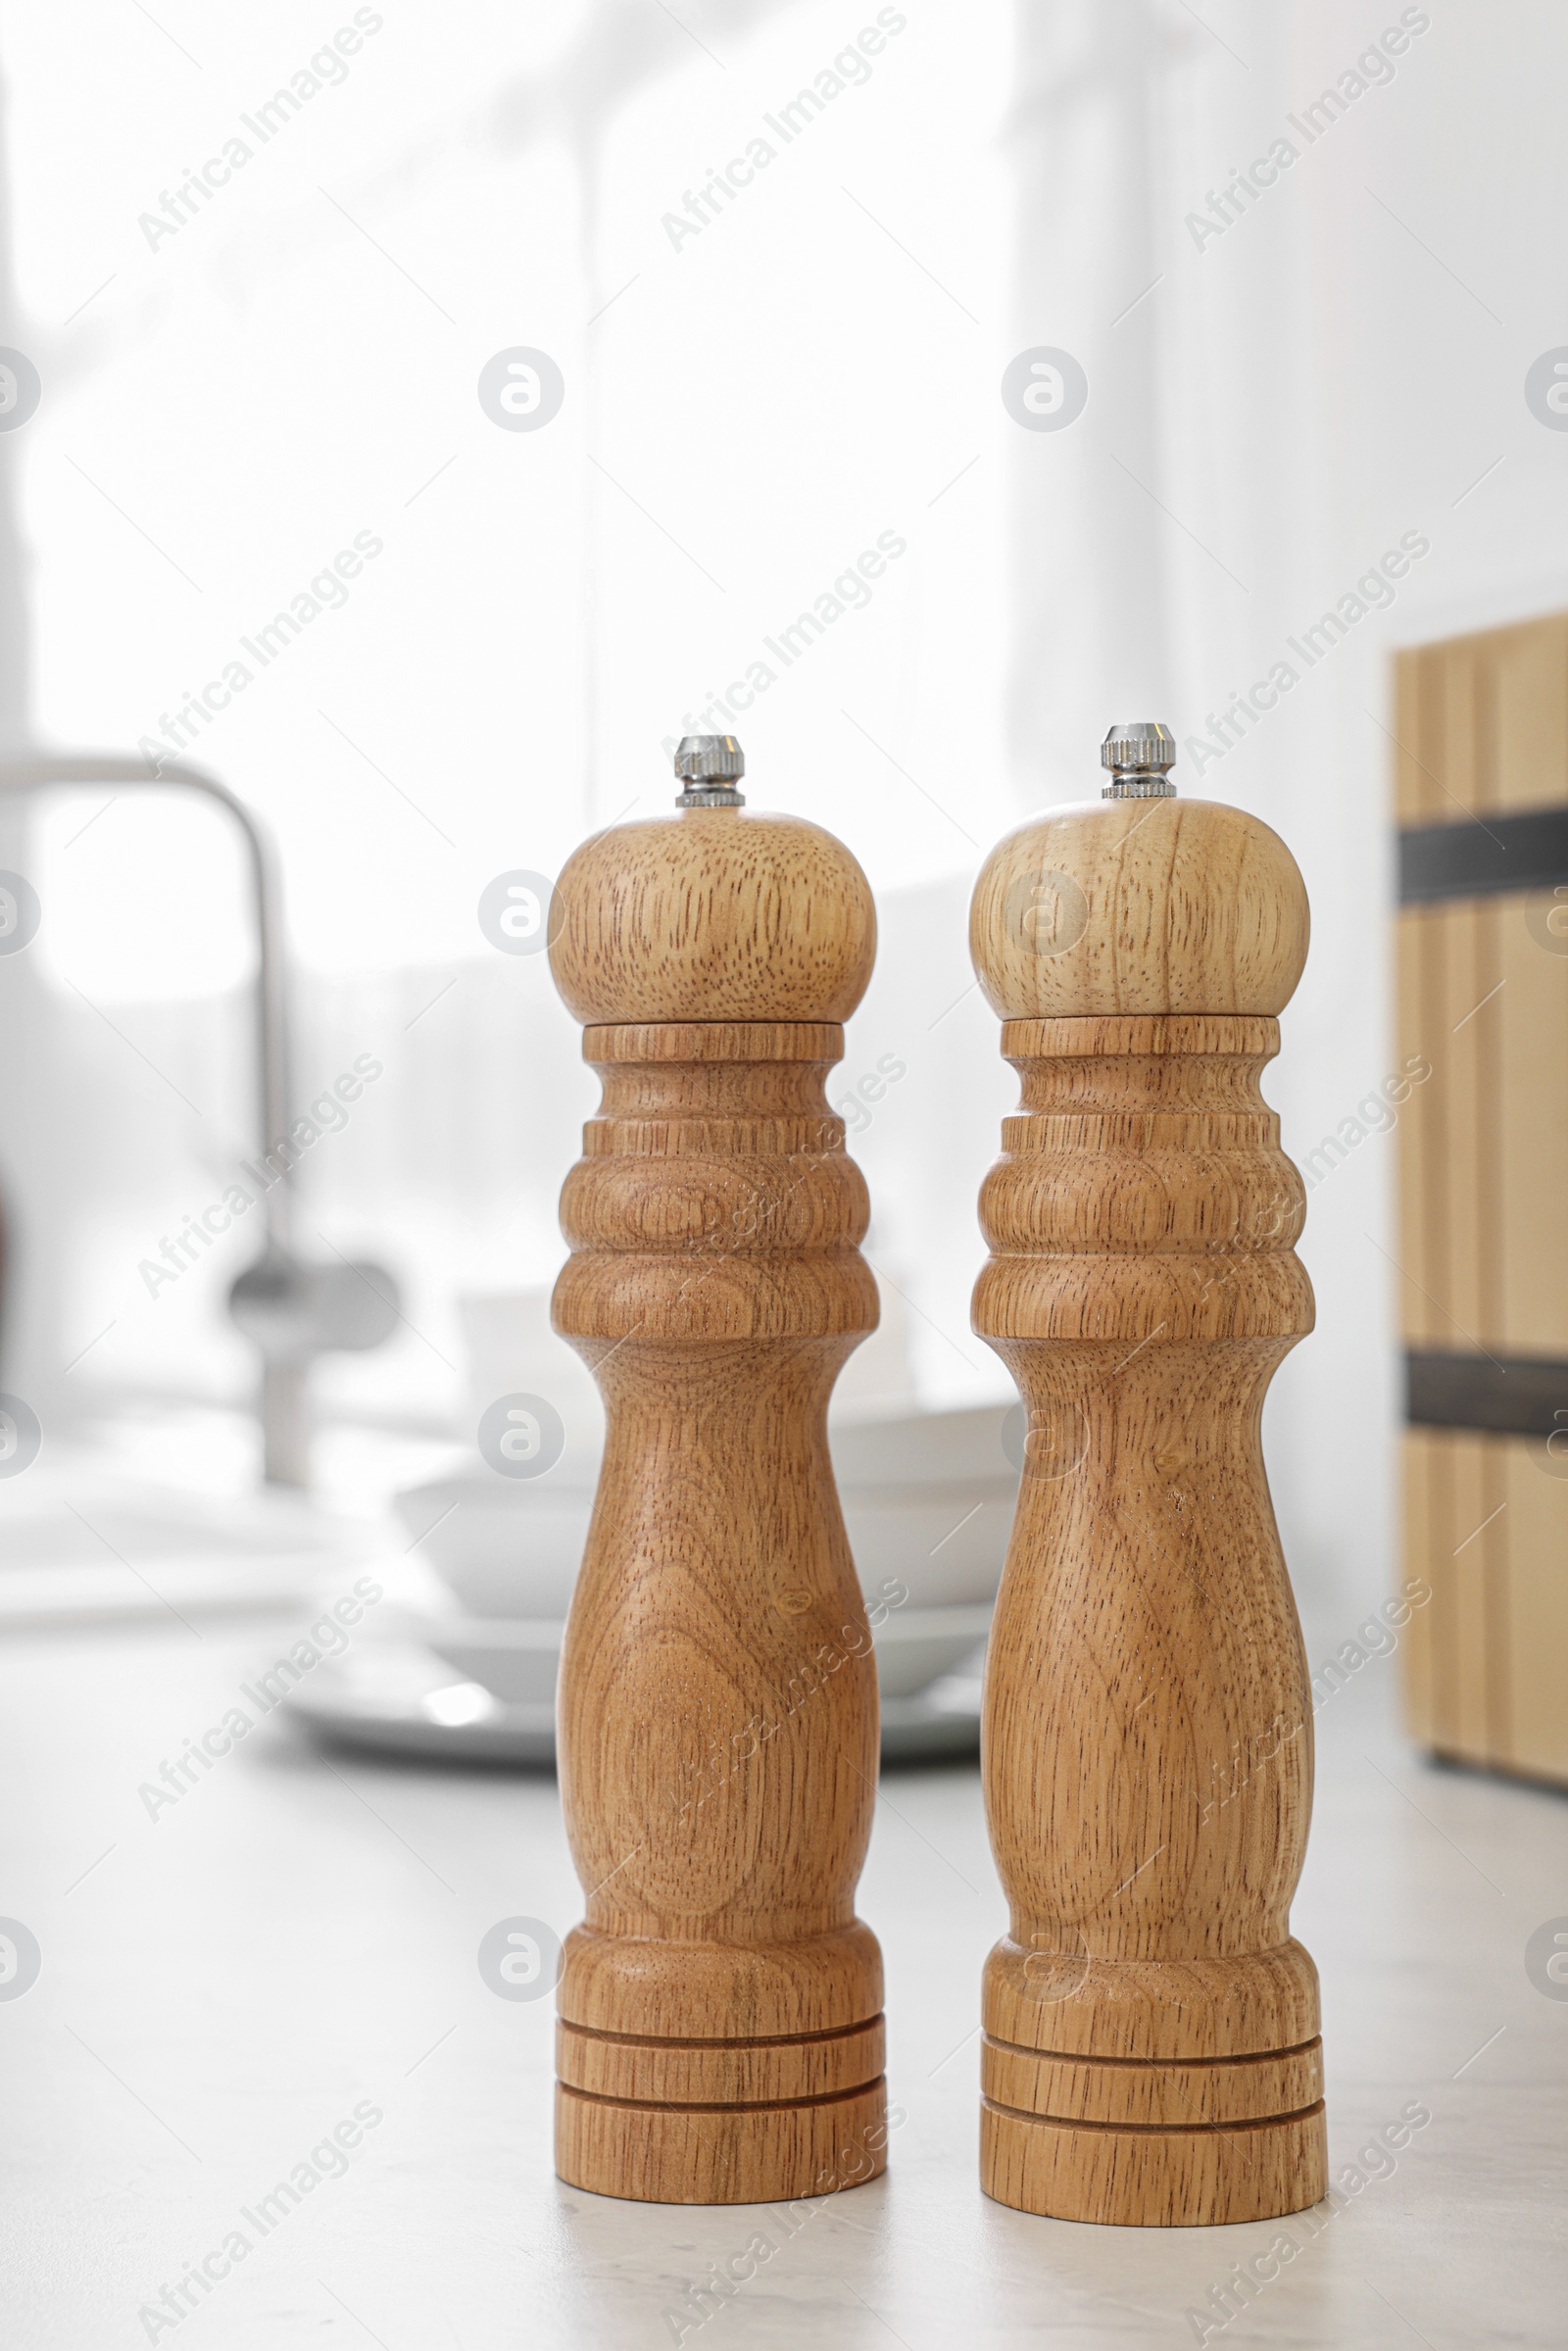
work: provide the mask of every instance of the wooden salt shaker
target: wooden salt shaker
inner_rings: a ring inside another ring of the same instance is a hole
[[[1015,1377],[1030,1416],[1026,1465],[988,1653],[982,1760],[989,1827],[1012,1923],[984,1967],[981,2176],[986,2193],[1021,2210],[1071,2220],[1158,2226],[1250,2221],[1305,2208],[1327,2191],[1317,1971],[1287,1924],[1308,1831],[1313,1744],[1309,1682],[1261,1459],[1259,1421],[1268,1379],[1314,1318],[1309,1283],[1294,1251],[1305,1197],[1257,1084],[1305,958],[1309,911],[1295,860],[1269,827],[1231,807],[1175,799],[1168,730],[1144,722],[1110,730],[1101,756],[1112,774],[1102,800],[1054,808],[1006,837],[983,866],[972,902],[970,951],[1023,1091],[980,1198],[989,1257],[975,1290],[973,1321]]]
[[[825,1428],[830,1390],[851,1349],[877,1324],[876,1286],[859,1253],[868,1197],[823,1089],[874,962],[875,916],[864,873],[837,839],[802,819],[745,812],[734,739],[696,737],[680,744],[678,814],[605,831],[574,852],[559,880],[550,963],[605,1090],[562,1197],[562,1227],[573,1250],[554,1291],[553,1323],[592,1367],[608,1410],[604,1465],[563,1651],[558,1726],[562,1799],[587,1918],[568,1937],[558,1994],[557,2171],[571,2184],[613,2196],[682,2203],[752,2202],[817,2194],[868,2180],[886,2166],[881,1956],[853,1902],[869,1837],[878,1758],[878,1710],[870,1633],[837,1497]]]

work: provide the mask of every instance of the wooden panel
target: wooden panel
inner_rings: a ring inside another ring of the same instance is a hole
[[[1428,1434],[1426,1452],[1427,1480],[1427,1554],[1419,1560],[1407,1556],[1407,1574],[1424,1574],[1433,1589],[1428,1636],[1431,1705],[1431,1738],[1434,1748],[1448,1752],[1456,1743],[1457,1707],[1453,1665],[1454,1643],[1452,1636],[1453,1607],[1452,1579],[1449,1572],[1452,1539],[1448,1533],[1451,1517],[1451,1454],[1446,1433]]]
[[[1433,1452],[1437,1441],[1429,1430],[1408,1429],[1403,1442],[1403,1574],[1406,1582],[1422,1579],[1432,1586],[1433,1524],[1432,1517]],[[1437,1745],[1434,1678],[1434,1619],[1437,1596],[1414,1609],[1403,1635],[1401,1646],[1405,1722],[1411,1737],[1425,1745]]]
[[[1487,1756],[1497,1765],[1509,1764],[1514,1746],[1511,1661],[1511,1611],[1510,1569],[1513,1536],[1507,1482],[1507,1462],[1510,1441],[1491,1436],[1475,1439],[1480,1454],[1480,1477],[1485,1514],[1472,1547],[1481,1554],[1479,1606],[1484,1625],[1483,1668],[1487,1721]]]
[[[1474,1172],[1477,1330],[1482,1346],[1495,1346],[1501,1337],[1503,1242],[1501,1225],[1502,1078],[1502,1042],[1507,983],[1502,961],[1503,909],[1495,900],[1481,902],[1474,910],[1473,1006],[1460,1015],[1459,1036],[1467,1039],[1472,1074],[1469,1088],[1476,1108],[1469,1146]]]
[[[1463,1084],[1468,1067],[1455,1024],[1474,1000],[1468,983],[1474,964],[1472,908],[1446,905],[1434,908],[1426,946],[1434,1073],[1428,1084],[1431,1117],[1427,1141],[1437,1159],[1431,1173],[1434,1245],[1428,1305],[1434,1344],[1461,1347],[1474,1330],[1474,1182],[1468,1140],[1473,1111]]]
[[[1441,820],[1432,803],[1440,797],[1426,765],[1422,744],[1421,700],[1426,654],[1414,650],[1397,653],[1394,661],[1394,770],[1396,824],[1404,827]]]
[[[1491,761],[1482,760],[1478,739],[1478,703],[1481,692],[1482,660],[1473,641],[1460,641],[1448,649],[1433,679],[1431,706],[1439,732],[1435,758],[1428,760],[1440,780],[1444,806],[1434,820],[1477,813],[1490,799]]]
[[[1402,1285],[1405,1334],[1412,1345],[1457,1346],[1450,1311],[1452,1247],[1450,1237],[1454,1208],[1450,1180],[1452,1057],[1446,1050],[1450,1020],[1446,1012],[1446,957],[1450,908],[1435,906],[1408,911],[1399,922],[1414,935],[1420,1049],[1432,1064],[1432,1074],[1413,1097],[1399,1130],[1401,1145],[1415,1155],[1422,1217],[1419,1261],[1399,1250],[1407,1275]]]
[[[1430,1601],[1414,1609],[1402,1636],[1404,1713],[1409,1736],[1425,1746],[1458,1759],[1568,1784],[1568,1455],[1553,1461],[1542,1441],[1415,1428],[1404,1435],[1404,1578],[1424,1578],[1433,1590]]]
[[[1506,1761],[1519,1771],[1568,1782],[1568,1459],[1551,1460],[1542,1441],[1510,1440],[1502,1444],[1509,1536],[1507,1651],[1512,1719]]]
[[[1568,1357],[1568,953],[1556,954],[1529,926],[1533,914],[1539,931],[1554,903],[1548,891],[1496,902],[1500,966],[1506,984],[1497,1002],[1501,1021],[1496,1064],[1499,1139],[1498,1216],[1501,1256],[1496,1337],[1503,1348],[1523,1354]]]
[[[1485,1524],[1494,1508],[1484,1472],[1486,1440],[1457,1431],[1448,1435],[1447,1520],[1439,1544],[1447,1555],[1443,1567],[1448,1597],[1446,1632],[1448,1650],[1449,1733],[1458,1751],[1484,1758],[1491,1752],[1490,1676],[1488,1670],[1489,1527]]]
[[[1428,1432],[1425,1439],[1427,1504],[1425,1527],[1427,1550],[1419,1560],[1407,1554],[1407,1573],[1424,1575],[1432,1588],[1428,1633],[1431,1745],[1440,1752],[1461,1751],[1456,1592],[1453,1525],[1454,1451],[1449,1432]]]
[[[1404,1575],[1427,1578],[1434,1593],[1430,1603],[1414,1611],[1403,1638],[1405,1717],[1411,1737],[1443,1754],[1568,1784],[1568,1460],[1552,1462],[1542,1441],[1484,1437],[1461,1432],[1412,1430],[1405,1437]]]
[[[1428,1132],[1439,1115],[1430,1079],[1415,1087],[1399,1112],[1401,1137],[1397,1150],[1399,1231],[1395,1253],[1403,1275],[1398,1285],[1398,1319],[1406,1343],[1415,1347],[1442,1344],[1435,1327],[1440,1318],[1432,1301],[1441,1274],[1440,1260],[1442,1202],[1433,1197],[1442,1180],[1444,1156]],[[1396,925],[1396,1064],[1407,1069],[1414,1054],[1430,1055],[1436,1027],[1429,1013],[1432,976],[1437,968],[1433,936],[1434,909],[1413,907],[1400,914]]]
[[[1426,1049],[1433,1062],[1431,1124],[1424,1140],[1441,1157],[1441,1207],[1434,1201],[1435,1279],[1426,1284],[1440,1316],[1431,1334],[1433,1343],[1460,1349],[1487,1344],[1487,1324],[1495,1322],[1499,1250],[1496,1232],[1496,1095],[1499,1034],[1500,922],[1494,906],[1456,901],[1431,909],[1430,949],[1439,966],[1434,976],[1435,1043]]]
[[[1420,761],[1427,821],[1435,822],[1462,816],[1447,789],[1445,775],[1446,711],[1444,659],[1431,650],[1419,657],[1416,683],[1416,753]]]
[[[1408,907],[1397,916],[1398,1053],[1425,1053],[1435,1073],[1403,1108],[1398,1128],[1402,1319],[1410,1345],[1554,1357],[1568,1354],[1568,960],[1541,931],[1551,892]],[[1568,1782],[1568,1475],[1553,1475],[1542,1442],[1444,1430],[1410,1430],[1404,1443],[1404,1574],[1429,1580],[1434,1598],[1413,1615],[1405,1640],[1405,1715],[1414,1737],[1455,1757]],[[1395,673],[1397,748],[1392,760],[1397,821],[1406,827],[1568,804],[1568,615],[1553,616],[1399,655]]]
[[[1507,810],[1568,802],[1568,616],[1551,615],[1471,641],[1484,650],[1492,679],[1494,713],[1492,764],[1495,774],[1495,792],[1489,804]]]
[[[1460,821],[1467,815],[1561,805],[1568,800],[1568,613],[1399,653],[1395,661],[1394,781],[1396,820],[1401,826]]]

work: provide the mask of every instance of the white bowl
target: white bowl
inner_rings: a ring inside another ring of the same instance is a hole
[[[465,1614],[488,1619],[564,1620],[582,1558],[592,1502],[593,1487],[557,1485],[557,1472],[535,1482],[510,1481],[478,1463],[473,1469],[404,1492],[395,1497],[395,1507],[419,1552],[456,1596]]]
[[[884,1412],[830,1425],[830,1440],[845,1519],[861,1585],[872,1593],[897,1579],[914,1609],[987,1602],[995,1596],[1010,1526],[1018,1476],[1002,1449],[1002,1429],[1009,1408],[1000,1405],[942,1412]],[[482,1464],[398,1494],[395,1506],[413,1541],[469,1617],[541,1621],[564,1618],[586,1539],[599,1459],[589,1446],[569,1447],[563,1460],[539,1480],[506,1479]]]
[[[901,1408],[829,1416],[829,1442],[840,1489],[920,1486],[957,1481],[994,1482],[1015,1492],[1020,1472],[1004,1447],[1005,1424],[1020,1409],[1015,1402],[934,1410]]]
[[[488,1618],[475,1620],[431,1620],[421,1630],[427,1647],[442,1659],[507,1704],[554,1706],[564,1623]]]
[[[872,1594],[893,1579],[905,1586],[910,1604],[919,1608],[992,1601],[998,1588],[1014,1507],[1013,1490],[992,1483],[951,1484],[913,1491],[848,1489],[841,1497],[853,1554],[863,1590]]]

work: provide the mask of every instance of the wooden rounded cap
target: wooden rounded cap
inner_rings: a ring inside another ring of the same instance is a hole
[[[971,906],[969,948],[980,984],[993,1008],[1004,1018],[1163,1013],[1278,1014],[1295,991],[1308,949],[1308,906],[1301,876],[1285,843],[1261,820],[1224,804],[1165,798],[1110,799],[1065,806],[1033,818],[1000,842],[980,871]]]
[[[875,914],[869,884],[854,856],[834,836],[804,819],[725,807],[694,808],[607,830],[580,845],[560,874],[551,922],[550,961],[558,989],[572,1013],[584,1024],[682,1021],[844,1021],[856,1009],[869,981],[875,951]]]

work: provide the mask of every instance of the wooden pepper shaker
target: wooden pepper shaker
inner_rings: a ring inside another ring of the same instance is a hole
[[[1145,721],[1110,730],[1101,756],[1111,776],[1102,799],[1054,809],[1006,837],[982,867],[971,908],[971,955],[1023,1092],[980,1199],[990,1257],[975,1289],[973,1323],[1013,1372],[1030,1416],[1026,1465],[991,1639],[983,1715],[983,1772],[990,1833],[1012,1922],[984,1967],[982,2186],[1002,2203],[1064,2219],[1143,2225],[1228,2224],[1307,2207],[1327,2191],[1317,1972],[1287,1925],[1310,1810],[1312,1728],[1308,1676],[1261,1459],[1259,1422],[1267,1381],[1314,1317],[1309,1283],[1294,1251],[1305,1196],[1257,1085],[1307,953],[1306,894],[1289,850],[1262,822],[1227,806],[1175,799],[1168,730]]]
[[[825,1430],[829,1392],[851,1349],[877,1324],[876,1285],[859,1253],[868,1199],[823,1087],[873,965],[876,923],[866,877],[842,844],[809,822],[745,811],[734,738],[691,737],[677,750],[678,814],[605,831],[574,852],[558,882],[550,962],[605,1091],[561,1202],[571,1256],[557,1281],[552,1318],[594,1371],[608,1410],[604,1465],[563,1652],[559,1705],[561,1793],[588,1910],[567,1940],[558,1996],[557,2171],[573,2185],[615,2196],[684,2203],[749,2202],[821,2193],[867,2180],[885,2167],[881,1952],[853,1908],[874,1806],[879,1716],[870,1632],[839,1507]]]

